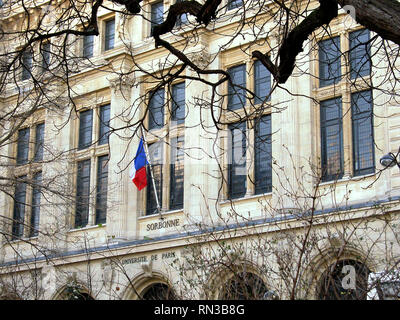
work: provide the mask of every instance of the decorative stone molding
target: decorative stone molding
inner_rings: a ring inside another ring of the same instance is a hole
[[[201,69],[206,69],[211,62],[212,60],[212,55],[208,53],[207,47],[203,46],[200,49],[200,50],[187,54],[188,58]]]
[[[130,90],[133,86],[136,80],[133,74],[129,74],[129,75],[122,76],[117,78],[108,79],[110,86],[111,89],[114,94],[118,93],[122,93],[125,97],[125,94],[129,94]]]

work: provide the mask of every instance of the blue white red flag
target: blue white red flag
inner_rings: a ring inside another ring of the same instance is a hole
[[[138,190],[142,190],[143,188],[147,186],[147,181],[146,166],[148,163],[144,147],[144,143],[143,138],[141,138],[131,170],[130,175],[130,177],[138,189]]]

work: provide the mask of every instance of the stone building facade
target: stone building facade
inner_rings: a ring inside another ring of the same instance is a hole
[[[243,25],[242,37],[232,37],[242,22],[243,7],[240,1],[230,2],[213,27],[192,29],[190,17],[184,16],[177,30],[164,38],[175,45],[202,68],[228,71],[234,83],[224,82],[213,91],[208,83],[215,83],[222,77],[220,73],[201,74],[188,67],[173,81],[160,86],[169,73],[177,72],[183,64],[163,48],[155,48],[150,29],[173,2],[145,1],[144,16],[126,17],[122,12],[100,8],[98,16],[99,36],[69,38],[68,47],[74,55],[89,58],[68,76],[68,89],[61,69],[53,72],[57,77],[43,79],[49,99],[40,103],[1,149],[3,176],[17,178],[15,183],[0,193],[2,225],[0,256],[2,294],[11,293],[23,299],[232,299],[236,298],[281,299],[367,298],[368,274],[396,269],[399,257],[399,225],[400,175],[397,168],[382,170],[379,160],[383,155],[398,148],[399,106],[391,93],[399,65],[395,59],[389,76],[387,54],[371,40],[375,34],[354,23],[342,9],[327,30],[319,30],[305,45],[292,76],[284,85],[276,86],[271,75],[251,57],[254,50],[270,51],[273,59],[280,38],[278,28],[273,34],[274,21],[256,8],[246,8],[249,17],[256,17],[262,26],[258,38],[248,24]],[[39,94],[31,77],[40,72],[35,54],[50,51],[50,55],[41,54],[45,62],[60,45],[61,39],[50,39],[47,51],[37,47],[25,61],[18,84],[10,84],[1,93],[0,106],[4,112],[18,105],[19,110],[29,109]],[[129,173],[142,134],[147,143],[161,211],[157,213],[152,178],[148,175],[148,186],[140,191],[132,183]],[[25,17],[23,10],[8,11],[4,5],[0,23],[16,30]],[[2,126],[5,134],[15,123]]]

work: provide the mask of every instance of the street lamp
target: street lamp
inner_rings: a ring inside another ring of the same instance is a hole
[[[381,165],[385,167],[385,168],[389,168],[395,166],[396,164],[399,168],[400,170],[400,165],[398,161],[397,160],[398,152],[397,155],[395,155],[391,152],[381,157],[380,161]]]

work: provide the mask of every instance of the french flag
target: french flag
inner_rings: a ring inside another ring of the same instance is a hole
[[[134,159],[134,163],[132,166],[130,174],[130,177],[138,189],[138,190],[142,190],[143,188],[147,186],[146,164],[147,165],[148,163],[144,147],[144,142],[142,137],[141,139]]]

